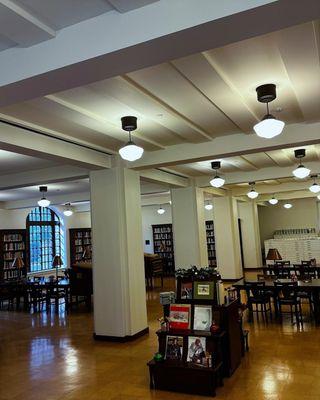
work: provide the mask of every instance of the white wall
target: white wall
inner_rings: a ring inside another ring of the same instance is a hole
[[[275,230],[281,229],[310,227],[318,229],[319,222],[318,221],[318,206],[319,202],[317,202],[316,198],[308,198],[304,199],[297,199],[290,201],[294,206],[290,209],[285,209],[282,202],[274,206],[270,205],[266,206],[259,206],[258,209],[260,232],[261,242],[262,247],[264,247],[264,240],[272,238]]]

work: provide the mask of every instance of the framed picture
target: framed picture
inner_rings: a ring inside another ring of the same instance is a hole
[[[190,325],[191,307],[190,305],[180,304],[171,304],[170,307],[169,320],[170,318],[170,329],[175,329],[179,330],[180,329],[184,330],[186,329],[190,329]]]
[[[183,337],[181,336],[170,336],[169,334],[166,338],[166,348],[165,359],[170,360],[175,360],[179,361],[182,360],[183,354]]]
[[[189,362],[193,364],[203,366],[206,362],[206,338],[204,337],[189,336],[188,339],[188,347],[187,362]]]
[[[199,282],[194,282],[194,293],[193,295],[194,299],[198,299],[213,300],[214,298],[214,282],[208,281],[197,281]]]
[[[180,293],[180,298],[183,299],[192,299],[193,295],[193,286],[192,282],[181,282]]]
[[[194,330],[209,331],[212,323],[212,307],[210,306],[195,305],[194,308],[194,315],[193,328]]]

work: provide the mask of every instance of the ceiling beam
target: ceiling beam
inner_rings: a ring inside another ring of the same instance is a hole
[[[82,192],[80,193],[65,194],[57,195],[50,195],[50,201],[52,206],[56,206],[65,204],[71,202],[69,203],[79,202],[90,201],[90,192]],[[36,207],[39,197],[34,198],[19,200],[15,200],[3,202],[3,208],[8,210],[13,209],[31,208]]]
[[[227,185],[243,183],[251,182],[252,181],[256,182],[270,180],[293,177],[292,171],[296,168],[294,166],[286,167],[270,167],[262,168],[258,170],[254,171],[244,171],[225,173],[224,176]],[[210,185],[209,181],[213,178],[209,176],[200,176],[195,178],[194,178],[197,186],[202,187],[206,187]],[[304,165],[312,171],[311,174],[320,174],[320,163],[314,161],[312,162],[304,162]]]
[[[276,194],[284,192],[301,191],[309,191],[308,189],[311,185],[313,181],[307,180],[309,181],[295,182],[289,182],[283,183],[276,185],[257,185],[255,189],[260,194],[273,194],[278,195]],[[231,190],[233,196],[242,196],[247,194],[250,189],[249,185],[244,187],[235,188]],[[261,197],[258,197],[259,202]]]
[[[155,170],[146,170],[140,171],[140,177],[144,180],[150,182],[160,183],[169,185],[173,187],[186,187],[190,185],[190,180],[187,178],[168,172],[154,169]]]
[[[23,127],[14,126],[9,123],[0,122],[0,149],[26,155],[59,162],[59,163],[77,166],[81,168],[95,169],[111,167],[111,156],[101,151],[94,150],[81,145],[71,143],[64,139],[49,137],[48,135]]]
[[[282,134],[272,139],[263,139],[254,134],[248,135],[242,133],[214,138],[211,142],[207,142],[194,144],[189,143],[170,146],[164,150],[159,150],[145,153],[144,157],[132,164],[132,168],[136,169],[140,169],[160,167],[190,163],[198,161],[202,161],[250,154],[273,150],[320,143],[320,123],[312,124],[295,124],[287,125]]]
[[[7,190],[14,189],[31,186],[53,183],[71,181],[77,179],[83,179],[89,177],[89,171],[81,168],[71,166],[67,166],[59,166],[29,171],[20,172],[14,174],[0,175],[0,190]]]
[[[302,198],[316,198],[316,195],[308,190],[303,190],[305,191],[300,190],[302,191],[292,191],[277,193],[276,197],[279,201],[284,200],[292,200]],[[262,195],[258,197],[259,202],[266,202],[272,197],[269,195]]]
[[[164,62],[222,46],[319,18],[320,13],[318,0],[293,1],[289,0],[276,1],[272,0],[228,0],[222,1],[202,0],[199,8],[199,0],[185,0],[182,7],[180,1],[174,2],[160,1],[127,13],[106,13],[61,30],[56,38],[37,44],[27,49],[15,48],[0,53],[1,72],[0,81],[0,107],[54,93],[120,75]]]

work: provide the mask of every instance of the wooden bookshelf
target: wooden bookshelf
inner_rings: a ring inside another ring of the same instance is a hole
[[[92,251],[91,232],[91,228],[79,228],[75,229],[69,229],[70,251],[70,262],[71,268],[75,264],[80,263],[78,262],[84,261],[90,263],[92,262]]]
[[[0,281],[5,281],[18,279],[26,276],[27,267],[26,266],[26,229],[10,229],[8,230],[0,230]],[[13,261],[17,257],[21,257],[25,265],[24,267],[20,269],[12,266]]]
[[[174,254],[173,239],[173,235],[172,224],[161,224],[159,225],[152,225],[153,232],[153,236],[154,254],[158,255],[165,260],[165,272],[168,276],[174,274],[175,269]]]
[[[212,220],[208,220],[210,221],[206,221],[206,238],[207,242],[208,258],[208,265],[211,266],[216,266],[217,262],[216,261],[215,239],[214,232],[214,224]]]

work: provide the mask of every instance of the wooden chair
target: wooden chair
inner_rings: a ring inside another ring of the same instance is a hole
[[[259,282],[245,282],[245,289],[247,296],[247,304],[250,316],[250,320],[254,312],[258,313],[256,314],[262,313],[266,320],[268,320],[268,311],[270,314],[270,318],[272,318],[271,299],[270,294],[266,292],[265,288],[265,284],[264,280]],[[260,304],[260,310],[258,309]]]
[[[154,255],[145,255],[144,259],[145,261],[145,275],[147,287],[153,289],[154,286],[153,281],[154,283],[154,278],[159,277],[160,277],[161,281],[161,287],[163,287],[163,283],[164,267],[163,259],[161,257]]]
[[[277,301],[280,318],[282,319],[283,314],[288,312],[284,311],[283,306],[290,306],[290,311],[289,311],[291,317],[291,321],[293,324],[294,315],[296,319],[296,323],[303,325],[302,316],[302,312],[301,301],[298,295],[298,290],[297,282],[290,282],[286,283],[274,282],[276,290],[277,296]]]

